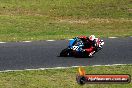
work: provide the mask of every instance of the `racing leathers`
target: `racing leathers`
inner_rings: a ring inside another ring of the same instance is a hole
[[[90,55],[88,56],[92,56],[95,52],[96,46],[96,40],[94,39],[93,41],[88,38],[90,37],[84,36],[79,36],[78,38],[82,40],[84,46],[82,47],[83,51],[84,51],[88,54]]]

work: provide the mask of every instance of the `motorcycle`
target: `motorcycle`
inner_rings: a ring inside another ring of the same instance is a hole
[[[73,57],[71,56],[78,57],[93,57],[89,55],[90,54],[85,51],[84,39],[82,38],[83,39],[76,37],[72,39],[69,41],[69,43],[68,47],[64,49],[60,52],[60,56],[63,57]],[[103,48],[104,42],[104,41],[98,38],[95,38],[94,41],[95,42],[94,47],[94,52],[95,50],[94,54]]]

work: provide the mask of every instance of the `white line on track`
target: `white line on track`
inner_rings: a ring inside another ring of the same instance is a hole
[[[114,66],[121,65],[128,65],[126,64],[113,64]]]
[[[7,43],[5,42],[0,42],[1,43]]]
[[[9,72],[20,71],[25,71],[23,70],[3,70],[5,71],[0,71],[1,72]]]
[[[101,65],[92,65],[95,66],[103,66]]]
[[[108,37],[111,38],[119,38],[117,37]]]
[[[70,40],[74,40],[72,39],[67,39]]]
[[[117,38],[119,37],[108,37],[111,39]],[[31,42],[33,41],[31,41],[20,41],[23,42],[28,42],[26,43]],[[55,40],[45,40],[48,41],[57,41]],[[1,43],[9,43],[7,42],[0,42]],[[74,40],[72,39],[65,39],[68,40]],[[132,37],[132,36],[128,36],[131,37]]]
[[[18,70],[6,70],[0,71],[1,72],[7,72],[20,71],[29,71],[40,70],[44,70],[48,69],[46,70],[51,69],[63,69],[74,68],[81,67],[79,66],[72,66],[70,67],[59,67],[47,68],[43,68],[31,69]],[[102,66],[115,66],[126,65],[128,64],[114,64],[108,65],[110,64],[106,65],[92,65],[93,67]],[[80,66],[83,67],[87,67],[85,66]]]
[[[25,42],[33,42],[31,41],[22,41]]]
[[[54,40],[45,40],[48,41],[56,41]]]
[[[93,65],[94,67],[99,66],[117,66],[124,65],[128,65],[126,64],[110,64],[106,65]]]

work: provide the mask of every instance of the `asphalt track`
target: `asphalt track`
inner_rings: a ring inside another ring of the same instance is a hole
[[[45,68],[60,67],[77,66],[84,65],[82,66],[95,65],[99,65],[118,64],[132,64],[132,37],[127,37],[129,38],[123,38],[107,39],[103,39],[105,43],[105,44],[102,50],[95,54],[93,58],[83,58],[65,57],[58,57],[59,54],[61,50],[67,47],[68,41],[69,40],[46,41],[42,41],[26,42],[17,42],[1,43],[0,46],[0,70],[17,70],[30,69]]]

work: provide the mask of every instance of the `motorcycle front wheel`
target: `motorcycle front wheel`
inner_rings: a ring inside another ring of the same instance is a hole
[[[62,57],[72,56],[71,51],[70,49],[66,48],[67,49],[63,49],[60,54],[61,58]]]

